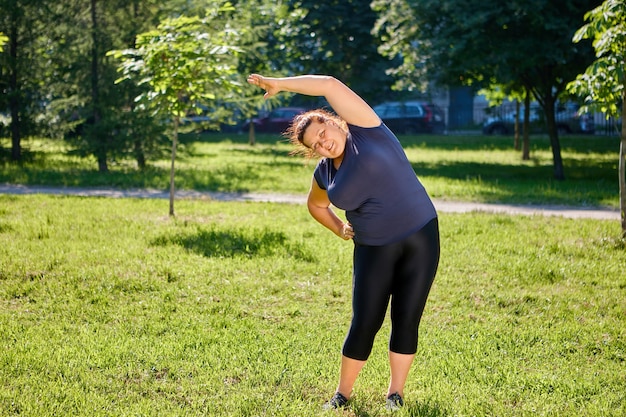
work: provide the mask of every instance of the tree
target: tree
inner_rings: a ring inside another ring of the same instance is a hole
[[[165,125],[158,120],[154,120],[149,110],[135,102],[136,97],[147,91],[147,86],[142,86],[130,80],[124,83],[113,83],[107,88],[116,92],[115,100],[108,100],[114,106],[109,106],[106,110],[106,115],[113,121],[116,128],[116,146],[114,150],[122,157],[132,156],[135,160],[139,169],[145,169],[149,158],[162,155],[169,140],[165,134]],[[126,48],[135,48],[138,34],[155,28],[162,17],[172,13],[177,6],[171,2],[163,3],[157,0],[133,0],[121,2],[113,13],[113,20],[116,24],[114,34],[118,39],[116,45]]]
[[[377,52],[378,39],[371,33],[377,18],[377,13],[370,8],[370,0],[330,0],[322,2],[314,0],[286,0],[277,7],[274,22],[274,35],[269,41],[269,57],[274,63],[279,71],[295,74],[306,73],[319,73],[335,75],[348,84],[368,101],[373,102],[379,101],[388,95],[393,80],[386,72],[390,61]],[[316,106],[322,103],[305,97],[298,97],[299,100],[311,100],[310,104]]]
[[[134,157],[140,169],[145,167],[147,158],[161,154],[169,142],[163,133],[163,126],[143,112],[134,107],[134,99],[141,88],[131,83],[114,84],[119,75],[114,60],[105,53],[110,50],[133,47],[136,34],[154,28],[162,14],[169,9],[156,0],[109,0],[105,1],[83,0],[62,0],[50,4],[44,17],[45,29],[43,46],[37,58],[43,61],[42,79],[39,88],[46,95],[46,114],[49,121],[47,135],[54,137],[65,138],[72,146],[70,152],[82,156],[95,156],[100,172],[107,172],[110,160]]]
[[[79,54],[71,56],[72,60],[83,61],[89,65],[78,63],[69,67],[77,76],[74,88],[69,90],[74,92],[77,104],[75,109],[80,125],[79,134],[69,138],[80,154],[96,156],[99,172],[107,172],[110,159],[117,156],[125,157],[131,154],[135,157],[140,168],[145,166],[145,151],[151,141],[159,142],[158,126],[150,122],[141,111],[135,109],[132,97],[137,91],[136,85],[129,83],[116,86],[115,81],[118,75],[115,63],[106,55],[107,51],[132,46],[139,29],[147,30],[155,26],[149,26],[158,15],[159,9],[151,2],[145,2],[113,0],[105,1],[90,0],[88,5],[78,4],[76,7],[83,11],[83,26],[88,28],[89,37],[70,29],[73,36],[73,46],[79,50]]]
[[[243,7],[237,7],[237,12],[235,16],[237,20],[237,26],[248,28],[245,32],[240,33],[239,46],[246,51],[240,57],[238,70],[240,74],[259,73],[276,76],[284,76],[286,71],[275,69],[280,66],[271,58],[282,59],[275,47],[275,38],[274,34],[278,11],[283,6],[274,0],[249,0],[234,3],[241,3]],[[260,108],[269,109],[274,106],[287,101],[287,96],[283,95],[273,97],[269,100],[265,100],[253,89],[244,89],[237,103],[237,117],[250,119],[258,114]],[[254,123],[249,123],[248,140],[250,145],[254,145],[256,141]]]
[[[160,119],[169,119],[172,124],[172,145],[170,179],[170,216],[174,216],[174,185],[176,150],[181,119],[204,103],[213,104],[217,100],[224,102],[233,97],[242,89],[243,83],[237,69],[237,59],[240,49],[236,46],[240,28],[230,26],[229,14],[236,10],[230,3],[214,2],[208,10],[205,17],[180,17],[166,19],[154,30],[137,35],[136,48],[111,52],[110,54],[121,60],[120,70],[123,75],[120,81],[133,79],[148,86],[150,91],[137,97],[137,101],[150,110]]]
[[[372,5],[382,14],[375,28],[384,41],[381,51],[390,57],[401,57],[404,63],[397,69],[404,86],[425,86],[430,79],[442,85],[473,85],[484,86],[495,83],[503,85],[515,83],[531,92],[544,111],[553,155],[554,177],[560,180],[565,178],[555,117],[555,104],[567,84],[590,63],[594,56],[589,44],[572,45],[571,38],[585,11],[597,4],[598,0],[578,0],[558,3],[550,0],[487,2],[480,0],[454,0],[442,2],[438,0],[375,0]]]
[[[583,110],[592,110],[604,112],[607,117],[621,117],[622,122],[618,169],[619,175],[619,183],[622,237],[626,238],[626,122],[626,66],[626,3],[622,0],[606,0],[603,4],[585,14],[585,23],[575,34],[573,38],[574,42],[579,42],[584,39],[591,39],[596,53],[596,60],[581,74],[572,82],[568,84],[568,89],[573,93],[584,97],[584,103]]]
[[[0,31],[5,32],[6,52],[0,53],[0,110],[8,109],[11,119],[10,127],[11,141],[11,160],[16,161],[22,160],[22,137],[35,133],[37,128],[35,117],[43,101],[42,91],[40,87],[43,70],[42,60],[39,59],[41,44],[41,32],[45,30],[44,19],[51,1],[21,0],[0,0]]]
[[[514,150],[520,150],[519,140],[520,122],[520,101],[524,100],[524,113],[522,119],[522,160],[530,160],[529,130],[530,126],[530,99],[531,93],[526,88],[513,84],[507,86],[503,85],[492,85],[480,91],[487,99],[491,105],[500,105],[504,99],[514,100],[516,107],[514,129]]]

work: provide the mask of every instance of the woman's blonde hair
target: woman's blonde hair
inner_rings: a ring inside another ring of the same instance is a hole
[[[298,115],[294,118],[289,127],[283,134],[295,148],[289,155],[303,155],[309,158],[315,157],[315,152],[303,143],[304,135],[306,130],[313,121],[320,123],[324,123],[331,122],[335,124],[346,133],[349,132],[345,121],[336,115],[324,109],[318,109],[305,112]]]

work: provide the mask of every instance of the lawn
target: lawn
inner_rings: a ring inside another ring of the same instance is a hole
[[[336,387],[339,351],[350,317],[350,271],[351,245],[318,226],[301,205],[179,200],[176,219],[167,216],[167,201],[157,200],[4,195],[0,197],[0,408],[2,416],[314,416],[322,414],[320,407]],[[620,416],[626,413],[624,386],[626,375],[626,277],[626,248],[619,236],[619,223],[612,221],[498,215],[441,213],[442,263],[422,322],[418,355],[406,389],[406,407],[398,416]],[[331,415],[387,416],[382,404],[387,382],[386,346],[388,322],[377,339],[374,351],[356,386],[351,408]]]
[[[349,409],[325,414],[320,409],[336,388],[341,347],[350,319],[352,246],[315,223],[303,205],[178,199],[175,218],[168,216],[168,201],[33,195],[0,195],[0,416],[303,416],[333,415],[369,417],[390,415],[383,407],[388,380],[387,355],[388,319],[379,334],[371,357],[356,386]],[[618,221],[477,213],[440,213],[442,262],[421,323],[418,355],[406,387],[406,407],[396,416],[626,416],[626,248]],[[460,136],[409,136],[400,138],[417,173],[435,198],[453,200],[618,207],[616,138],[567,136],[561,139],[567,181],[552,181],[552,158],[546,138],[532,137],[531,161],[522,161],[511,147],[512,138]],[[246,136],[214,134],[184,137],[177,162],[177,188],[218,191],[255,191],[305,194],[315,162],[287,156],[290,147],[274,136],[260,134],[254,148],[246,143]],[[167,159],[152,161],[145,171],[136,170],[132,161],[116,161],[105,174],[97,172],[94,161],[69,155],[63,143],[40,139],[25,141],[25,162],[12,165],[0,151],[0,183],[67,186],[166,189],[170,171]]]

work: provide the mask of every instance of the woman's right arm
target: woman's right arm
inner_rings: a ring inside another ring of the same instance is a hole
[[[331,203],[329,200],[326,190],[321,189],[314,177],[309,193],[307,201],[308,210],[314,219],[340,237],[345,240],[348,240],[354,237],[354,232],[350,224],[343,222],[334,212],[330,207]]]
[[[253,74],[248,77],[248,83],[258,86],[266,91],[264,97],[268,98],[282,91],[312,96],[324,96],[337,115],[350,124],[363,127],[378,127],[381,122],[379,117],[363,99],[343,83],[332,76],[314,75],[306,75],[282,78],[265,77],[257,74]]]

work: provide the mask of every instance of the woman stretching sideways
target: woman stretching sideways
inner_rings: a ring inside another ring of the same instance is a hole
[[[325,408],[341,408],[348,404],[357,377],[370,355],[376,335],[383,323],[389,303],[391,303],[391,332],[389,342],[390,383],[386,395],[386,406],[393,411],[403,406],[404,387],[417,349],[419,324],[438,266],[440,251],[437,213],[430,198],[415,174],[398,140],[363,99],[339,80],[331,76],[307,75],[283,78],[274,78],[253,74],[248,77],[248,82],[265,90],[265,99],[282,92],[324,97],[336,114],[320,109],[297,115],[286,133],[293,144],[321,157],[315,169],[307,201],[308,209],[313,218],[341,238],[354,241],[353,274],[352,321],[343,345],[339,384],[332,398],[325,404]],[[342,221],[331,208],[331,204],[345,211],[347,222]]]

